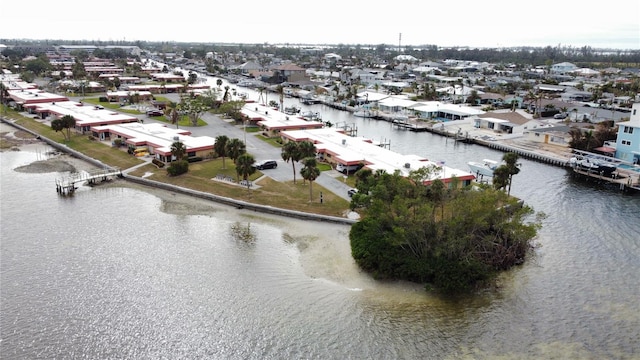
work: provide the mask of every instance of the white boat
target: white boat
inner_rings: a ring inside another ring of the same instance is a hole
[[[493,177],[494,171],[500,164],[496,161],[484,158],[482,162],[474,162],[472,161],[467,163],[472,173],[479,177]]]
[[[320,121],[322,118],[321,114],[318,112],[308,111],[304,111],[306,112],[301,112],[300,115],[302,118],[308,121]]]
[[[373,112],[369,110],[358,110],[353,113],[354,116],[361,117],[365,117],[365,118],[374,116]]]
[[[295,106],[290,106],[292,107],[285,107],[284,109],[284,113],[288,115],[293,115],[298,114],[301,110],[301,109]]]
[[[610,176],[616,170],[617,166],[610,162],[596,159],[588,156],[583,156],[579,155],[570,159],[570,164],[573,168],[584,171],[596,173],[605,176]]]

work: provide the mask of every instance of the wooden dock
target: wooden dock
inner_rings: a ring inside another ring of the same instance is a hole
[[[59,194],[64,195],[72,194],[77,189],[76,185],[79,183],[85,183],[93,184],[97,181],[106,181],[116,176],[121,177],[122,173],[120,169],[103,169],[89,172],[85,171],[70,174],[69,176],[55,180],[56,190]]]
[[[628,171],[621,169],[616,171],[610,176],[605,176],[594,172],[581,169],[574,166],[572,170],[575,175],[587,180],[593,180],[599,183],[614,185],[622,191],[640,191],[640,173],[633,171]]]

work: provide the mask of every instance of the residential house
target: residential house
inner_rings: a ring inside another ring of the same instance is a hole
[[[538,127],[533,129],[529,129],[524,131],[524,138],[531,141],[541,143],[555,145],[565,147],[569,147],[569,144],[572,138],[569,131],[572,127],[565,125],[557,125],[559,126],[545,127]]]
[[[617,123],[618,127],[618,133],[616,143],[616,147],[615,158],[635,164],[640,164],[640,103],[633,103],[629,121],[619,122]]]
[[[306,73],[306,69],[294,64],[289,63],[276,66],[271,69],[273,72],[273,76],[270,82],[272,83],[295,82],[305,81],[309,81],[310,79]]]
[[[525,131],[539,128],[542,124],[538,121],[533,119],[530,115],[520,110],[512,111],[508,110],[506,111],[498,111],[488,112],[477,116],[474,120],[474,127],[478,128],[494,130],[495,132],[502,133],[523,135]]]

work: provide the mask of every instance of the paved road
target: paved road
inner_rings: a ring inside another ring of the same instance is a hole
[[[246,139],[247,148],[247,152],[253,155],[257,161],[268,160],[276,160],[278,164],[278,168],[265,170],[264,169],[263,173],[274,180],[283,182],[293,180],[293,173],[292,164],[284,161],[281,156],[281,149],[273,146],[263,141],[256,137],[256,133],[245,133],[241,127],[216,115],[206,112],[201,117],[208,125],[201,127],[188,127],[187,129],[192,132],[192,136],[205,136],[216,137],[221,135],[225,135],[230,138]],[[320,177],[316,179],[316,183],[346,200],[350,200],[347,194],[349,187],[343,180],[342,174],[335,171],[326,171],[321,173]],[[146,123],[157,122],[167,124],[146,115],[137,116]],[[296,179],[302,179],[299,172],[303,165],[296,162]],[[172,101],[179,101],[177,94],[167,94]],[[171,95],[175,95],[176,99],[171,99]]]

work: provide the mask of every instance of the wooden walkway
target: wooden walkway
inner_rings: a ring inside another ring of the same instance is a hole
[[[573,167],[573,173],[587,179],[592,179],[602,183],[607,183],[615,185],[622,191],[627,191],[631,190],[636,191],[640,191],[640,173],[635,172],[633,171],[617,170],[610,176],[604,176],[594,172],[580,169]]]
[[[115,176],[122,176],[122,173],[120,169],[103,169],[89,172],[88,171],[84,171],[77,173],[73,173],[64,178],[56,179],[56,191],[60,194],[64,195],[73,193],[77,189],[76,184],[85,182],[92,184],[98,181],[105,181]]]

